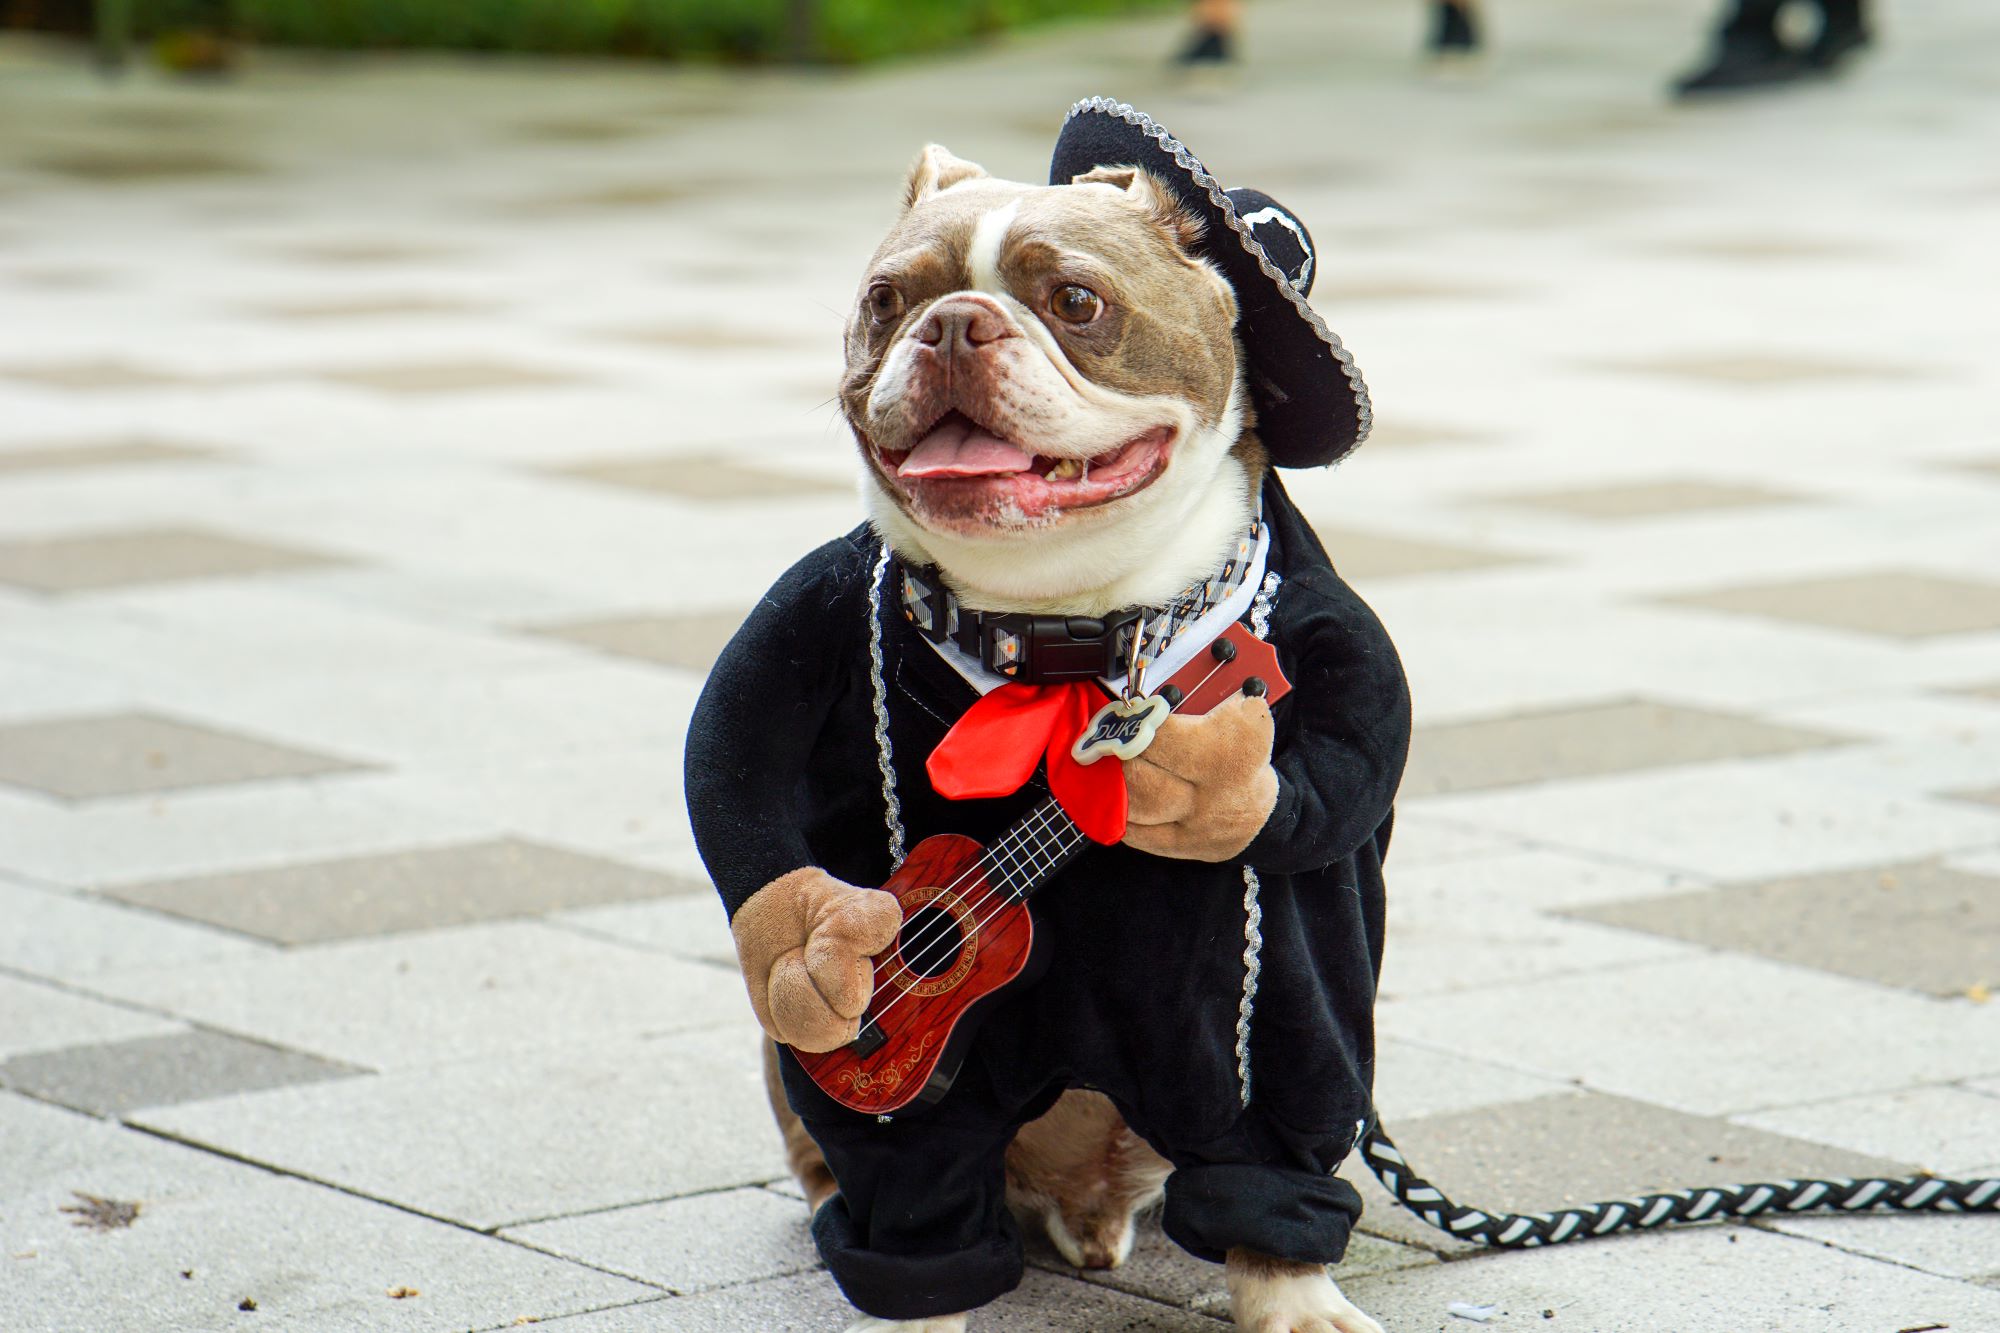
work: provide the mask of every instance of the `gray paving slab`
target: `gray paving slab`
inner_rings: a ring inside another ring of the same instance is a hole
[[[164,441],[131,439],[123,440],[80,442],[0,449],[0,476],[29,473],[132,466],[205,460],[214,457],[213,451]]]
[[[115,1116],[131,1110],[352,1075],[363,1071],[294,1052],[199,1029],[165,1035],[55,1049],[17,1056],[0,1063],[0,1087],[96,1115]]]
[[[172,965],[260,952],[264,946],[238,936],[85,896],[0,880],[0,919],[32,923],[32,929],[0,930],[0,967],[43,977],[74,980],[115,968]]]
[[[1957,1175],[2000,1160],[2000,1099],[1961,1086],[1932,1086],[1874,1095],[1774,1108],[1733,1118],[1741,1123],[1866,1153],[1893,1154],[1938,1174]]]
[[[508,922],[334,944],[290,954],[267,954],[214,963],[104,975],[93,982],[99,991],[199,1021],[209,1026],[339,1061],[380,1069],[405,1069],[479,1059],[538,1048],[559,1049],[579,1040],[658,1033],[744,1022],[751,1016],[741,977],[730,971],[529,922]]]
[[[497,1240],[1,1093],[0,1130],[10,1150],[0,1156],[0,1234],[8,1278],[0,1284],[0,1325],[13,1333],[77,1333],[81,1330],[144,1329],[151,1333],[207,1333],[252,1319],[241,1303],[253,1300],[257,1325],[366,1332],[502,1326],[643,1297],[653,1289]],[[128,1226],[105,1231],[76,1225],[79,1193],[137,1206]],[[398,1288],[418,1293],[400,1299],[390,1296]]]
[[[1582,1329],[1594,1333],[1658,1333],[1662,1330],[1757,1330],[1761,1333],[1822,1333],[1830,1329],[1891,1332],[1941,1324],[1953,1329],[1979,1329],[2000,1319],[2000,1294],[1817,1245],[1740,1227],[1712,1227],[1498,1255],[1366,1278],[1344,1287],[1345,1294],[1397,1333],[1459,1333],[1478,1326],[1449,1315],[1451,1302],[1497,1306],[1494,1328]]]
[[[1572,1090],[1502,1105],[1398,1121],[1388,1127],[1412,1168],[1457,1201],[1493,1211],[1533,1212],[1669,1189],[1809,1177],[1904,1176],[1915,1172],[1910,1163],[1874,1157],[1704,1116],[1692,1116],[1647,1103]]]
[[[1844,1251],[1946,1277],[1993,1285],[1993,1279],[2000,1274],[2000,1248],[1994,1241],[1994,1218],[1987,1214],[1956,1216],[1939,1214],[1862,1216],[1786,1218],[1758,1224],[1770,1230],[1831,1246]],[[1973,1179],[2000,1178],[2000,1167],[1988,1167],[1972,1172]]]
[[[0,1060],[72,1046],[170,1034],[183,1030],[185,1025],[159,1015],[108,1003],[47,984],[0,974]]]
[[[778,1179],[787,1171],[762,1084],[759,1036],[747,1026],[647,1040],[595,1041],[579,1031],[571,1048],[256,1093],[140,1113],[135,1122],[164,1133],[483,1230],[587,1211],[642,1203]]]
[[[686,895],[640,903],[610,905],[551,914],[550,923],[709,963],[734,971],[737,967],[737,956],[726,912],[708,885]]]
[[[1742,951],[1839,974],[1940,995],[1961,994],[1976,987],[2000,988],[2000,877],[1972,874],[1932,862],[1879,866],[1576,909],[1572,917],[1714,947]]]
[[[407,932],[685,892],[686,886],[652,871],[518,839],[502,839],[447,847],[433,847],[164,882],[121,885],[106,892],[119,900],[284,944],[303,944]]]
[[[157,582],[270,574],[327,563],[336,557],[302,549],[199,530],[163,528],[105,532],[97,535],[0,542],[0,583],[47,593],[71,593]]]
[[[1405,798],[1579,778],[1635,770],[1786,753],[1838,744],[1843,739],[1826,733],[1644,700],[1624,700],[1524,715],[1420,727],[1412,741],[1411,759],[1401,789]]]
[[[1759,584],[1681,595],[1670,600],[1676,605],[1777,619],[1864,633],[1912,639],[1991,631],[2000,627],[2000,584],[1941,574],[1901,571],[1873,571],[1856,575],[1773,584]]]
[[[637,615],[538,625],[536,633],[562,639],[619,656],[705,673],[744,620],[745,612],[727,611],[673,615]]]
[[[1558,490],[1515,493],[1490,497],[1494,502],[1542,510],[1591,520],[1619,522],[1797,502],[1803,497],[1762,487],[1699,479],[1673,478]]]
[[[187,788],[337,773],[358,767],[352,761],[171,718],[129,713],[0,725],[0,783],[71,800],[97,799]]]
[[[819,1261],[810,1236],[808,1212],[802,1202],[755,1187],[713,1192],[668,1201],[607,1210],[506,1229],[500,1235],[541,1250],[685,1294],[788,1275],[817,1267]]]
[[[1559,1078],[1584,1080],[1597,1089],[1699,1114],[1730,1113],[1972,1076],[2000,1049],[2000,1010],[1968,1004],[1953,1005],[1761,960],[1715,956],[1383,1003],[1377,1025],[1388,1034]],[[1564,1014],[1559,1023],[1540,1016]]]

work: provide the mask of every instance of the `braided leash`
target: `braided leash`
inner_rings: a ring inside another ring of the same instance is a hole
[[[1626,1230],[1643,1230],[1728,1217],[1879,1210],[1954,1212],[2000,1212],[2000,1179],[1954,1180],[1939,1178],[1796,1180],[1676,1190],[1534,1214],[1494,1213],[1457,1204],[1413,1170],[1377,1120],[1369,1127],[1361,1148],[1368,1166],[1399,1203],[1433,1227],[1459,1239],[1499,1249],[1518,1249],[1588,1240]]]

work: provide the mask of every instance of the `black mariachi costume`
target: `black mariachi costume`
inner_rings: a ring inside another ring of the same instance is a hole
[[[1015,1128],[1044,1112],[1068,1086],[1098,1088],[1175,1168],[1167,1186],[1164,1228],[1185,1249],[1214,1261],[1234,1246],[1308,1263],[1339,1260],[1361,1204],[1353,1188],[1331,1176],[1370,1117],[1373,997],[1383,941],[1383,862],[1410,731],[1407,687],[1394,649],[1376,618],[1343,582],[1273,474],[1262,488],[1268,571],[1247,621],[1271,640],[1294,690],[1274,706],[1277,800],[1265,826],[1234,863],[1159,858],[1122,845],[1090,847],[1035,896],[1033,910],[1047,972],[1003,991],[983,1020],[954,1086],[936,1106],[880,1123],[828,1099],[785,1054],[785,1089],[841,1186],[814,1218],[820,1252],[852,1303],[881,1318],[907,1319],[971,1309],[1014,1287],[1023,1271],[1019,1237],[1004,1204],[1003,1154]],[[978,694],[898,612],[898,569],[865,526],[809,554],[770,591],[722,655],[699,701],[688,736],[686,789],[699,848],[731,915],[765,884],[810,864],[854,885],[879,886],[892,871],[891,841],[949,831],[989,840],[1043,797],[1038,783],[1001,799],[949,802],[932,791],[924,760]],[[1143,166],[1206,228],[1198,248],[1232,283],[1258,435],[1279,467],[1321,466],[1339,460],[1365,437],[1372,417],[1364,383],[1340,341],[1306,302],[1317,260],[1303,223],[1255,190],[1224,190],[1187,148],[1130,106],[1095,98],[1073,107],[1054,152],[1050,183],[1061,186],[1098,166]]]
[[[1338,1260],[1361,1204],[1351,1186],[1328,1175],[1349,1152],[1370,1112],[1373,997],[1383,938],[1383,860],[1409,733],[1407,689],[1393,646],[1373,614],[1345,585],[1273,476],[1262,497],[1271,543],[1262,613],[1293,692],[1275,707],[1278,799],[1268,823],[1235,864],[1169,860],[1119,846],[1090,848],[1034,899],[1038,936],[1050,950],[1046,975],[1007,992],[983,1022],[955,1086],[936,1107],[881,1123],[835,1104],[785,1055],[786,1090],[842,1187],[814,1223],[823,1256],[856,1307],[889,1319],[970,1309],[1015,1286],[1021,1274],[1021,1244],[1003,1205],[1002,1155],[1014,1129],[1044,1111],[1066,1086],[1091,1086],[1111,1096],[1138,1132],[1175,1165],[1164,1217],[1169,1236],[1194,1253],[1217,1261],[1233,1245],[1306,1262]],[[1037,788],[995,801],[947,802],[930,791],[923,760],[977,695],[891,607],[878,545],[864,527],[811,553],[776,584],[723,654],[698,703],[687,744],[687,791],[700,850],[731,913],[762,885],[807,864],[855,885],[880,885],[890,873],[871,674],[871,640],[879,641],[895,791],[912,838],[948,831],[989,839],[1044,796]]]

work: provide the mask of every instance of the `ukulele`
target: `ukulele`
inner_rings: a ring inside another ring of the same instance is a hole
[[[854,1041],[823,1054],[792,1050],[804,1070],[827,1095],[852,1110],[886,1118],[912,1103],[934,1103],[950,1089],[976,1028],[976,1010],[1022,973],[1029,961],[1034,937],[1028,899],[1091,843],[1052,798],[1042,802],[986,846],[967,836],[940,833],[916,844],[882,887],[901,902],[904,920],[895,944],[874,959],[874,990]],[[1202,715],[1238,691],[1275,702],[1290,690],[1272,646],[1233,623],[1152,696],[1158,714]]]

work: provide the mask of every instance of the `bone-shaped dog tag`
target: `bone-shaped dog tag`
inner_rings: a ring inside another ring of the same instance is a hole
[[[1072,754],[1078,763],[1087,765],[1107,756],[1129,761],[1142,753],[1172,709],[1166,699],[1156,695],[1131,699],[1113,699],[1098,711],[1072,747]]]

